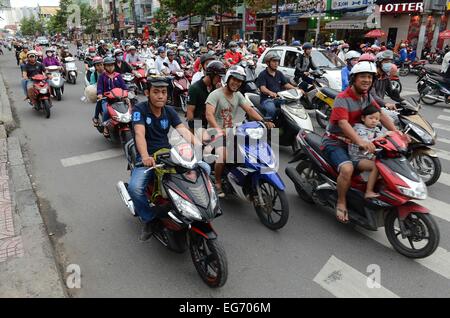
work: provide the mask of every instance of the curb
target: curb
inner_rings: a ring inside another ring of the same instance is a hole
[[[13,118],[11,106],[9,99],[9,95],[6,86],[5,87],[3,76],[1,71],[0,73],[0,124],[4,124],[7,131],[9,131],[13,130],[16,126],[15,122]]]
[[[13,257],[0,264],[0,278],[1,284],[0,297],[43,297],[62,298],[66,296],[62,278],[58,270],[54,253],[53,247],[48,236],[44,222],[41,216],[31,181],[27,173],[18,137],[0,139],[7,142],[8,169],[10,182],[10,194],[13,207],[14,223],[18,240],[22,241],[23,251],[19,257]],[[1,124],[0,129],[0,137],[6,137],[5,129]]]

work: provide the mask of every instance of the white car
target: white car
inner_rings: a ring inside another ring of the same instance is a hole
[[[324,77],[329,82],[329,87],[340,92],[342,88],[341,69],[346,65],[344,61],[340,60],[336,55],[323,49],[319,49],[313,48],[312,53],[312,59],[314,64],[319,68],[324,71]],[[290,80],[294,78],[295,66],[295,62],[298,56],[304,52],[301,48],[290,46],[277,46],[279,47],[267,48],[258,60],[256,68],[256,75],[258,76],[260,72],[266,69],[267,65],[263,63],[265,55],[269,52],[274,52],[280,56],[281,60],[278,69]]]

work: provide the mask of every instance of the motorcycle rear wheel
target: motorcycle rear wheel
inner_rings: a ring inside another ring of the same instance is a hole
[[[197,271],[201,278],[209,287],[214,288],[222,287],[226,283],[228,274],[227,257],[224,249],[217,239],[210,239],[208,240],[198,234],[190,232],[189,246],[192,260]]]
[[[262,223],[268,228],[272,230],[278,230],[285,226],[288,220],[289,216],[289,207],[287,198],[285,192],[280,190],[274,185],[264,181],[260,185],[260,186],[265,206],[259,206],[255,199],[254,204],[255,210]],[[279,216],[279,221],[274,221],[273,216],[275,215]],[[277,198],[279,198],[280,204],[280,208],[276,208],[277,206]]]
[[[310,162],[306,161],[302,161],[297,165],[296,169],[298,174],[303,178],[308,179],[311,172],[312,165]],[[304,201],[311,204],[314,204],[314,201],[310,195],[299,185],[295,185],[296,190],[300,198]]]
[[[61,88],[55,88],[55,92],[57,100],[60,101],[61,101],[62,97]]]
[[[390,243],[397,252],[409,258],[419,259],[420,258],[424,258],[430,255],[435,251],[439,244],[440,238],[440,231],[433,217],[429,214],[414,212],[408,215],[404,222],[407,231],[411,231],[409,235],[404,239],[400,237],[402,233],[398,224],[398,213],[395,211],[390,211],[387,215],[385,221],[385,232]],[[421,248],[417,249],[414,243],[419,243],[425,239],[428,240],[427,244]],[[399,239],[409,241],[410,248]]]
[[[411,165],[413,166],[417,173],[423,180],[427,186],[430,186],[437,182],[441,174],[441,164],[439,158],[430,156],[426,154],[417,154],[411,158]]]

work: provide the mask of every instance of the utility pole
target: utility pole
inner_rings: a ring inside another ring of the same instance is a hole
[[[320,31],[321,16],[322,12],[322,6],[320,3],[318,6],[318,12],[317,25],[315,38],[314,45],[316,47],[318,47],[318,39]]]
[[[138,25],[137,27],[138,22],[137,20],[135,4],[135,0],[130,0],[130,3],[132,11],[132,16],[134,23],[134,36],[137,37],[138,29]]]
[[[119,23],[117,17],[116,0],[112,0],[113,12],[113,18],[114,32],[113,30],[114,37],[120,40]]]
[[[277,35],[278,18],[279,12],[279,0],[277,0],[276,5],[275,21],[274,24],[274,31],[273,42],[275,43]]]

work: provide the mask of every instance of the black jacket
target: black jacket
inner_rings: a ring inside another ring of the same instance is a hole
[[[310,68],[306,70],[304,70],[304,61],[305,57],[304,54],[300,54],[296,60],[295,65],[294,81],[298,83],[299,79],[304,76],[304,73],[310,71],[308,70],[310,69],[315,70],[317,70],[317,68],[313,62],[312,57],[313,56],[309,56],[309,67]]]

